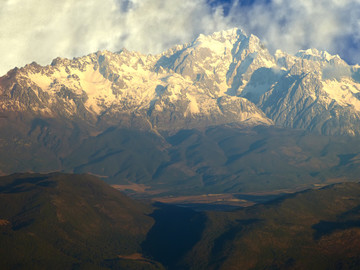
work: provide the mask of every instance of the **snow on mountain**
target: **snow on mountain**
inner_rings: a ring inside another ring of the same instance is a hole
[[[356,66],[350,67],[338,56],[314,49],[303,50],[294,55],[278,50],[273,56],[257,36],[249,35],[239,29],[235,28],[225,31],[217,32],[209,36],[201,35],[192,42],[174,47],[159,55],[145,55],[124,49],[117,53],[102,51],[71,60],[59,58],[53,60],[51,65],[43,67],[33,63],[22,68],[12,70],[0,79],[0,109],[2,113],[11,112],[25,112],[46,117],[62,116],[71,119],[76,118],[95,123],[103,120],[128,126],[138,126],[161,130],[200,127],[229,123],[237,123],[251,125],[278,125],[311,130],[326,134],[341,134],[356,135],[360,134],[360,68]]]
[[[329,63],[339,63],[346,64],[340,57],[339,55],[332,55],[325,51],[320,51],[314,48],[310,49],[304,50],[300,50],[296,55],[297,57],[309,60],[320,61],[325,61]]]

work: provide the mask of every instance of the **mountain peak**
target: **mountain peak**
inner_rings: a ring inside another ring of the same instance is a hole
[[[315,48],[309,48],[311,49],[303,50],[299,50],[296,54],[295,56],[305,59],[316,61],[334,62],[335,61],[339,62],[340,61],[345,63],[340,57],[339,55],[332,55],[326,51],[322,51]]]
[[[212,38],[218,40],[232,40],[236,39],[236,40],[241,36],[247,36],[245,32],[242,29],[238,28],[235,28],[237,27],[226,30],[215,32],[209,36]]]
[[[232,29],[216,32],[210,35],[207,35],[201,34],[192,42],[190,47],[202,47],[207,48],[214,52],[218,52],[219,54],[223,54],[226,47],[231,48],[239,39],[247,37],[246,33],[242,30],[238,28],[232,28]]]

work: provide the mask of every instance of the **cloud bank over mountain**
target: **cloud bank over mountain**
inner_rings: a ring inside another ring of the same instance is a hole
[[[294,53],[300,49],[315,48],[323,50],[327,50],[334,54],[338,53],[350,63],[360,63],[360,54],[358,53],[360,40],[360,2],[357,0],[301,0],[297,1],[279,0],[255,0],[249,5],[245,6],[241,5],[241,1],[235,1],[230,11],[229,17],[238,24],[243,26],[246,30],[257,35],[273,49],[282,49]]]
[[[25,1],[9,0],[0,7],[0,37],[4,42],[0,42],[0,54],[1,60],[0,75],[16,65],[23,65],[32,61],[36,61],[42,64],[47,64],[54,58],[58,56],[67,57],[81,56],[99,50],[107,49],[113,51],[117,51],[124,47],[146,53],[157,53],[175,44],[189,41],[199,33],[207,33],[227,27],[226,20],[222,14],[220,8],[214,10],[203,0],[101,0],[80,0],[76,1],[70,0],[61,1],[51,0],[29,0]]]
[[[11,68],[35,61],[41,64],[48,64],[56,56],[74,57],[105,49],[117,51],[124,47],[146,53],[157,53],[176,44],[188,42],[201,33],[208,34],[215,31],[237,26],[243,27],[247,31],[258,35],[272,49],[280,48],[291,52],[308,47],[316,47],[338,53],[349,62],[360,62],[360,55],[357,51],[360,38],[360,3],[356,0],[322,0],[318,1],[312,0],[290,1],[281,0],[229,1],[191,0],[80,0],[76,1],[70,0],[59,1],[53,0],[7,0],[0,6],[0,55],[1,59],[0,74],[4,73]]]

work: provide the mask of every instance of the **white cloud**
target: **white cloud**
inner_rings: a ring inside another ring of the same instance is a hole
[[[275,49],[280,48],[293,53],[301,49],[312,47],[340,54],[349,60],[360,62],[360,54],[356,53],[352,56],[347,53],[352,49],[350,44],[360,40],[360,0],[299,0],[295,1],[285,0],[274,0],[266,5],[265,1],[258,0],[250,7],[241,9],[237,8],[233,8],[230,16],[236,24],[243,25],[245,29],[249,32],[255,33],[267,43],[270,48]]]
[[[264,4],[267,0],[256,0],[254,5],[243,7],[235,0],[228,16],[224,15],[220,6],[214,9],[204,0],[44,0],[3,0],[0,9],[0,76],[15,66],[22,66],[33,61],[44,65],[50,63],[52,59],[58,56],[70,58],[105,49],[117,51],[124,47],[146,53],[158,53],[176,44],[188,42],[200,33],[208,34],[215,31],[235,26],[242,27],[248,32],[255,33],[273,49],[280,48],[291,52],[310,47],[328,50],[332,53],[339,53],[360,63],[360,55],[354,46],[349,47],[350,43],[360,42],[360,0],[274,0],[269,4]]]
[[[133,50],[138,50],[144,53],[157,53],[175,44],[189,41],[200,33],[209,33],[226,27],[226,20],[220,11],[215,12],[207,5],[205,0],[75,0],[28,0],[24,1],[12,0],[8,0],[0,6],[0,56],[1,60],[0,75],[15,66],[22,66],[33,61],[43,64],[48,64],[54,58],[58,56],[65,57],[79,56],[100,50],[107,49],[113,51],[117,51],[124,47]]]

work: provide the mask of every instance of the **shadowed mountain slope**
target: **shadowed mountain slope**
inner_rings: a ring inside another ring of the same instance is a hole
[[[359,174],[360,141],[358,137],[339,137],[319,135],[299,130],[284,129],[276,127],[245,127],[234,125],[216,126],[201,130],[197,129],[182,130],[178,132],[157,134],[152,132],[119,128],[114,126],[100,133],[90,133],[77,124],[67,122],[63,123],[51,119],[34,121],[32,125],[21,122],[11,122],[12,118],[4,119],[8,128],[0,129],[0,134],[3,138],[0,142],[0,153],[7,153],[0,156],[0,171],[5,174],[30,171],[37,172],[60,171],[71,173],[89,173],[97,175],[110,184],[130,185],[135,183],[143,186],[148,194],[183,195],[217,193],[258,192],[279,190],[308,188],[314,185],[324,185],[335,182],[356,181]]]

